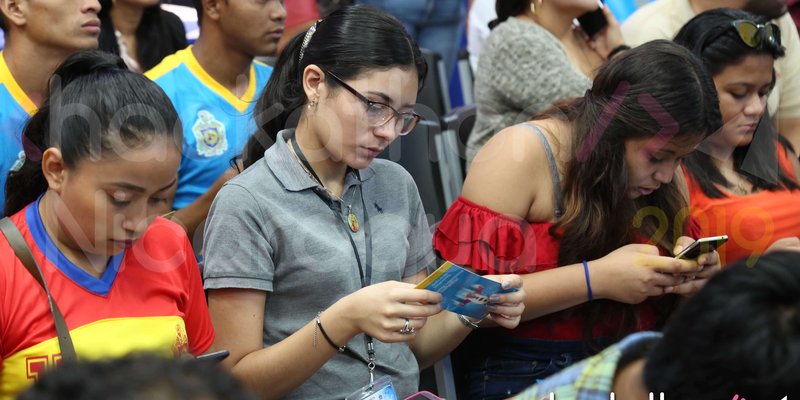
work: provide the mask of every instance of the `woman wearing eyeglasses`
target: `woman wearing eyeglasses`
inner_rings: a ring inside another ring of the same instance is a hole
[[[476,326],[475,321],[441,310],[439,294],[414,288],[434,263],[428,222],[417,189],[409,174],[396,164],[374,158],[400,135],[410,133],[420,119],[412,110],[427,67],[416,45],[396,19],[368,6],[343,7],[288,43],[254,112],[260,129],[246,148],[244,172],[226,184],[215,199],[206,225],[204,277],[217,338],[212,348],[229,350],[231,355],[224,362],[234,374],[264,398],[343,399],[371,382],[389,376],[400,399],[417,390],[419,370],[447,354]],[[508,329],[518,325],[523,291],[490,298],[489,322]],[[517,275],[493,276],[507,288],[517,288],[522,283]]]
[[[796,212],[800,198],[800,164],[786,139],[775,133],[765,107],[768,96],[775,83],[774,61],[784,55],[779,28],[765,18],[734,9],[716,9],[699,14],[685,25],[676,36],[675,41],[691,50],[701,58],[713,76],[719,99],[723,128],[711,136],[683,164],[688,179],[691,212],[707,236],[726,234],[731,238],[720,250],[722,264],[726,265],[743,258],[759,255],[770,249],[800,248],[800,213]]]

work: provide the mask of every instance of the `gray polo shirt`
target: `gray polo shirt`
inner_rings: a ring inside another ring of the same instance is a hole
[[[214,200],[206,225],[204,275],[206,289],[241,288],[269,291],[264,318],[264,347],[275,344],[298,330],[339,299],[359,289],[361,285],[356,257],[348,237],[351,233],[345,222],[349,205],[361,223],[360,230],[353,235],[363,265],[365,260],[364,212],[359,189],[361,185],[371,227],[372,247],[372,283],[395,280],[414,275],[434,263],[430,230],[417,189],[410,175],[400,165],[378,158],[367,168],[359,171],[361,180],[352,171],[346,177],[342,201],[329,198],[323,200],[317,193],[325,193],[305,171],[285,143],[293,131],[280,132],[276,144],[266,151],[264,158],[224,185]],[[342,352],[336,355],[286,399],[341,399],[368,383],[367,366]],[[375,340],[378,376],[390,374],[401,399],[417,391],[419,367],[407,344],[388,344]],[[347,346],[366,357],[365,335],[357,335]]]

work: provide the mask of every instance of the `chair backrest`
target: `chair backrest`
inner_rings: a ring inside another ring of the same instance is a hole
[[[474,89],[474,72],[470,60],[470,54],[466,49],[462,49],[459,53],[457,68],[463,102],[466,105],[475,104]]]
[[[417,103],[425,106],[434,111],[437,115],[441,116],[450,111],[451,105],[448,82],[446,78],[446,68],[442,59],[439,54],[427,49],[421,49],[422,54],[428,65],[428,71],[422,91],[418,94]]]
[[[466,146],[468,138],[476,120],[477,106],[473,104],[469,104],[454,109],[443,118],[445,132],[454,132],[454,143],[450,141],[450,145],[447,151],[454,151],[458,156],[462,176],[466,177]]]

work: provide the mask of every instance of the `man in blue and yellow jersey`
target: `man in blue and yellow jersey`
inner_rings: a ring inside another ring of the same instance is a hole
[[[0,27],[5,33],[5,48],[0,54],[0,205],[4,204],[7,174],[24,156],[21,135],[24,125],[37,108],[47,89],[49,79],[56,67],[75,51],[97,48],[100,24],[97,14],[101,7],[98,0],[5,0],[0,3]],[[0,206],[0,215],[4,214]]]
[[[185,141],[183,157],[179,171],[179,181],[173,204],[177,212],[173,218],[185,226],[190,235],[205,220],[212,201],[222,184],[231,176],[231,159],[240,153],[250,136],[256,129],[252,110],[272,71],[271,67],[253,60],[257,56],[273,55],[283,32],[286,13],[282,0],[195,0],[200,26],[200,34],[195,44],[168,57],[146,74],[164,89],[178,111],[183,127]]]

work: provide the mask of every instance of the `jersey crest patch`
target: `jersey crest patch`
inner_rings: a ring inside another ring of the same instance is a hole
[[[198,111],[198,117],[193,126],[192,131],[196,140],[196,149],[199,155],[207,157],[212,157],[224,154],[228,149],[228,143],[224,124],[219,121],[209,112],[205,110]]]

